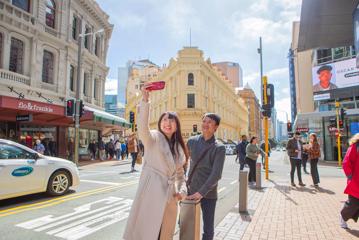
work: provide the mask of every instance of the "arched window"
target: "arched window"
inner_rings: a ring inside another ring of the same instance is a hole
[[[10,54],[9,69],[10,71],[15,72],[21,74],[23,74],[24,56],[24,43],[20,40],[16,38],[12,37],[11,40]]]
[[[194,84],[194,77],[193,73],[189,73],[188,76],[188,84],[189,86],[193,86]]]
[[[46,3],[46,25],[52,28],[55,28],[55,24],[56,8],[55,2],[52,0],[47,0]]]
[[[25,11],[30,12],[30,0],[12,0],[12,5],[13,5]]]
[[[54,82],[54,54],[46,50],[44,50],[43,57],[43,62],[42,77],[42,81],[46,83],[53,84]]]

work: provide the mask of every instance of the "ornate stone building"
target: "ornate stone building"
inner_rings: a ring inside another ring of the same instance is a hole
[[[20,141],[26,136],[43,139],[48,138],[62,139],[73,135],[73,129],[67,128],[73,124],[72,118],[65,118],[65,107],[66,99],[75,98],[76,86],[76,81],[79,81],[80,91],[80,97],[85,103],[87,112],[82,119],[80,135],[82,136],[82,145],[86,144],[89,138],[97,138],[101,133],[103,127],[96,118],[104,107],[104,94],[106,77],[109,69],[106,65],[106,58],[113,27],[109,22],[109,17],[94,0],[19,0],[15,1],[7,0],[0,0],[0,111],[8,113],[0,117],[0,137],[13,138]],[[82,71],[78,80],[77,75],[78,37],[82,33],[88,34],[83,38],[82,65]],[[16,121],[16,115],[31,115],[31,121],[23,122]],[[16,137],[9,135],[9,129],[15,130]],[[59,149],[59,153],[64,153],[65,149]],[[102,34],[97,34],[98,30]]]
[[[161,80],[166,82],[166,86],[164,90],[151,92],[151,102],[150,127],[157,128],[157,122],[162,112],[167,111],[176,111],[180,118],[182,127],[182,132],[185,138],[189,137],[197,131],[201,132],[201,118],[205,112],[214,112],[219,114],[222,118],[221,125],[217,132],[217,137],[226,140],[238,140],[241,134],[247,134],[248,126],[248,112],[245,103],[235,93],[235,91],[231,84],[216,67],[212,65],[210,59],[204,60],[203,52],[195,47],[186,47],[179,51],[176,59],[170,59],[169,65],[158,72],[158,75],[150,80],[155,81]],[[140,96],[128,99],[127,108],[134,110],[134,106],[138,103]]]

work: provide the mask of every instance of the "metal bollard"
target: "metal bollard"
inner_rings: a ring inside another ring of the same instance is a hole
[[[248,171],[243,171],[241,170],[239,174],[239,182],[240,180],[239,188],[240,186],[239,193],[239,212],[247,212],[248,193]]]
[[[200,240],[200,201],[198,200],[183,200],[185,201],[181,201],[180,216],[180,240],[189,240],[187,239],[196,240]]]
[[[262,188],[261,183],[262,183],[261,174],[261,165],[262,167],[261,163],[256,163],[256,187],[257,189],[261,189]]]

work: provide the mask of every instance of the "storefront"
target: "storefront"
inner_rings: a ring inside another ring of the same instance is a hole
[[[302,134],[303,140],[307,141],[310,133],[316,133],[318,137],[319,142],[321,146],[322,154],[322,159],[329,161],[338,161],[337,133],[336,122],[336,116],[334,111],[329,111],[325,112],[317,112],[302,114],[298,114],[297,119],[294,125],[294,129],[300,131]],[[342,157],[344,156],[348,147],[348,141],[354,134],[359,133],[359,109],[350,109],[346,111],[348,114],[345,119],[343,123],[343,127],[340,129],[341,133],[341,143]]]

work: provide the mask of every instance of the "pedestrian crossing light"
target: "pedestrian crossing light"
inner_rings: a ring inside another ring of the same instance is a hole
[[[133,111],[130,111],[129,116],[129,120],[132,125],[135,121],[135,115]]]
[[[344,121],[344,119],[346,115],[346,110],[343,108],[341,108],[340,111],[340,116],[342,121]]]
[[[79,116],[80,117],[82,117],[84,114],[85,109],[84,108],[84,104],[82,100],[80,100],[79,105],[80,103]]]
[[[75,112],[75,100],[73,99],[68,99],[66,102],[66,116],[71,117],[73,117]]]
[[[288,122],[287,125],[287,131],[288,133],[292,132],[292,126],[291,122]]]

